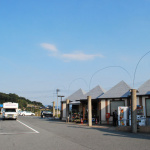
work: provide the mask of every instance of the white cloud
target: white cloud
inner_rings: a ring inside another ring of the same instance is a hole
[[[81,52],[75,52],[77,53],[67,54],[62,54],[62,58],[63,58],[69,61],[72,60],[76,60],[79,61],[77,60],[82,61],[91,60],[95,58],[96,57],[104,57],[102,55],[98,54],[85,54]]]
[[[45,49],[46,49],[52,53],[47,54],[51,57],[54,57],[61,58],[68,62],[69,61],[75,60],[76,61],[83,61],[92,60],[96,58],[97,57],[101,58],[104,56],[100,54],[86,54],[82,52],[78,51],[80,52],[75,51],[77,52],[71,53],[61,54],[57,49],[55,45],[47,43],[43,43],[39,44]]]
[[[50,44],[46,43],[42,43],[40,44],[41,46],[42,47],[52,52],[57,52],[58,51],[55,45]]]

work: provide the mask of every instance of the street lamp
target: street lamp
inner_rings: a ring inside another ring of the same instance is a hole
[[[96,74],[100,71],[110,68],[120,68],[126,72],[129,76],[131,80],[132,80],[131,76],[128,71],[124,68],[120,66],[107,66],[107,67],[97,70],[92,76],[90,80],[89,87],[89,91],[90,89],[91,83],[94,76]]]
[[[83,79],[85,78],[77,78],[73,80],[72,80],[70,84],[69,85],[68,90],[68,94],[72,83],[77,80],[81,80],[85,82],[83,83],[85,83],[87,87],[88,85],[86,81],[86,80]]]
[[[66,97],[62,95],[58,95],[58,97],[61,97],[61,120],[62,118],[62,97]]]
[[[56,88],[57,98],[57,119],[58,117],[58,92],[61,90],[57,89]]]
[[[150,53],[150,51],[149,51],[143,55],[138,62],[135,69],[133,81],[133,89],[134,87],[135,77],[138,66],[141,61],[146,55]]]

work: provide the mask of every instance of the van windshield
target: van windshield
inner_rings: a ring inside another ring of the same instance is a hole
[[[5,112],[16,112],[16,109],[5,109]]]

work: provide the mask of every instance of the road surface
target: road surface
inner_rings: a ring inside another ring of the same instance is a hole
[[[4,121],[0,119],[0,149],[3,150],[150,150],[150,134],[137,134],[122,132],[117,131],[102,127],[103,128],[92,128],[85,126],[78,125],[70,123],[68,124],[64,122],[58,121],[54,121],[47,119],[42,119],[38,117],[33,117],[27,116],[29,117],[20,116],[17,121],[13,120],[6,120]]]

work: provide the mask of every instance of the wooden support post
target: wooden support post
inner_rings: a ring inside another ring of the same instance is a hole
[[[91,100],[91,96],[89,96],[87,97],[88,101],[88,126],[92,126],[92,111],[91,106],[92,108]]]

